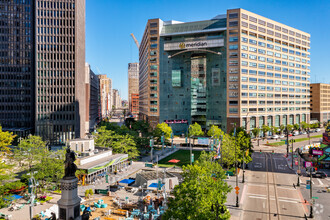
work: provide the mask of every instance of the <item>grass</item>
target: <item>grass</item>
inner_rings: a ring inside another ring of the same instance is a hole
[[[275,147],[285,145],[285,141],[279,141],[281,142],[277,142],[266,144],[269,146],[277,146]],[[300,142],[305,141],[310,139],[308,138],[297,138],[299,139],[295,139],[294,138],[295,142]],[[320,138],[323,136],[321,135],[316,135],[314,136],[309,137],[311,138]]]
[[[166,167],[173,167],[174,165],[180,167],[184,166],[182,165],[186,165],[190,164],[190,160],[189,156],[190,152],[189,150],[178,150],[178,151],[164,158],[158,162],[159,166]],[[202,151],[192,151],[192,152],[194,155],[194,161],[196,161],[199,157]],[[177,163],[176,164],[167,162],[172,159],[176,159],[181,161]]]

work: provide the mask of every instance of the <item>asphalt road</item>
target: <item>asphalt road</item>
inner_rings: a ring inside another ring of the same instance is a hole
[[[253,160],[249,165],[249,170],[246,171],[246,176],[247,182],[244,186],[242,194],[242,198],[240,202],[243,208],[243,214],[241,215],[241,219],[254,220],[264,220],[281,219],[285,220],[290,219],[304,219],[304,215],[308,210],[299,189],[292,186],[297,180],[296,173],[287,166],[286,158],[281,154],[264,153],[256,153],[252,154]]]

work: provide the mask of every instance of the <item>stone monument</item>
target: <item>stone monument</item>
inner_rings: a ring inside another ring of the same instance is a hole
[[[65,161],[65,176],[60,180],[61,186],[61,199],[57,202],[59,207],[59,220],[81,220],[80,211],[80,204],[81,198],[77,195],[78,185],[78,178],[74,175],[78,167],[74,164],[75,158],[75,153],[68,146],[66,150]]]

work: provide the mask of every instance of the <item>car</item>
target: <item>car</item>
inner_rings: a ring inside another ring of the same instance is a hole
[[[270,138],[274,139],[278,139],[280,137],[278,135],[274,135]]]
[[[282,134],[282,135],[279,136],[279,138],[284,138],[286,136]]]
[[[293,136],[295,136],[299,135],[299,132],[297,131],[296,130],[293,134]]]
[[[327,178],[327,174],[325,172],[321,171],[316,171],[318,172],[313,172],[312,175],[312,177],[317,178]]]
[[[318,128],[314,130],[316,131],[314,132],[320,132],[322,130]]]
[[[304,135],[308,133],[305,131],[302,132],[303,136]]]

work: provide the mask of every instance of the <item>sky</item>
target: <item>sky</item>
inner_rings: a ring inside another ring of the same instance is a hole
[[[242,8],[265,17],[311,34],[311,83],[317,82],[330,83],[330,14],[330,0],[225,0],[128,0],[86,0],[86,61],[90,64],[93,71],[97,74],[105,74],[112,79],[112,85],[114,89],[119,89],[121,97],[127,100],[128,88],[128,63],[133,62],[138,62],[138,49],[130,35],[132,32],[140,43],[148,19],[159,18],[164,21],[171,20],[175,20],[184,22],[208,20],[220,14],[225,14],[227,9]]]

